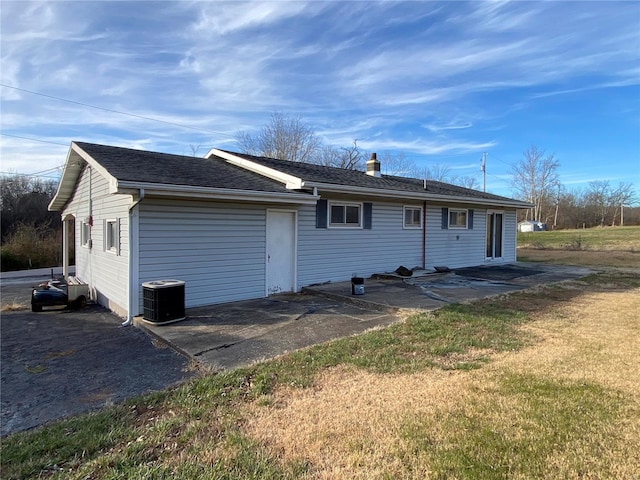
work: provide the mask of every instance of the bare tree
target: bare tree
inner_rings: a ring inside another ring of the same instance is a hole
[[[0,177],[0,189],[1,235],[3,239],[15,231],[19,224],[29,224],[38,227],[44,226],[55,231],[60,225],[60,216],[54,212],[49,212],[47,208],[57,189],[57,182],[53,180],[44,180],[23,175],[15,174]]]
[[[60,215],[55,212],[49,212],[47,208],[57,189],[57,182],[53,180],[43,180],[29,176],[15,174],[0,177],[0,189],[1,245],[1,270],[14,270],[28,268],[48,267],[59,265],[61,249],[61,222]]]
[[[436,163],[424,169],[422,177],[428,179],[446,183],[453,183],[457,179],[452,175],[450,167],[447,165]]]
[[[189,145],[191,152],[191,156],[196,157],[201,147],[201,145],[197,145],[189,144]]]
[[[550,215],[550,210],[554,203],[554,192],[559,184],[559,179],[557,171],[560,164],[553,154],[547,155],[545,151],[534,145],[530,145],[523,153],[524,158],[510,168],[513,176],[512,184],[517,196],[534,204],[532,212],[532,220],[541,221],[546,220],[545,214]]]
[[[634,201],[634,191],[631,183],[621,183],[615,188],[610,185],[609,181],[603,180],[598,180],[589,183],[589,186],[584,195],[584,200],[586,212],[588,216],[587,223],[591,226],[597,225],[602,226],[609,225],[614,226],[619,215],[621,224],[623,222],[622,211],[625,205],[630,206]]]
[[[363,170],[364,166],[364,159],[367,154],[360,149],[355,139],[351,147],[337,147],[330,145],[326,145],[319,149],[318,155],[314,162],[322,165],[354,170]]]
[[[633,204],[636,199],[632,184],[620,182],[617,188],[611,193],[610,200],[613,205],[613,216],[611,225],[614,226],[619,212],[620,216],[620,225],[624,225],[624,208]]]
[[[418,168],[412,160],[406,158],[403,152],[393,154],[389,152],[382,152],[376,156],[381,164],[381,170],[384,175],[392,175],[406,177],[414,176]]]
[[[480,187],[479,181],[475,177],[469,176],[464,176],[460,177],[457,177],[454,183],[465,188],[473,189],[477,191]]]
[[[273,113],[269,122],[256,135],[249,132],[241,132],[238,136],[238,141],[242,149],[246,153],[299,162],[314,162],[322,145],[319,138],[312,129],[304,124],[299,116],[293,117],[284,113]]]

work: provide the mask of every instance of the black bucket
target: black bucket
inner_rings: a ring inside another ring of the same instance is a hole
[[[352,277],[351,281],[352,291],[352,295],[362,295],[365,293],[364,282],[364,278],[360,277]]]

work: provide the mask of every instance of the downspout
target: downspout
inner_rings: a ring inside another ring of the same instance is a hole
[[[91,166],[88,167],[89,187],[89,200],[88,204],[89,210],[89,232],[88,245],[89,249],[88,258],[88,268],[89,284],[92,291],[94,287],[92,263],[93,251],[93,217],[92,184],[92,170]],[[98,300],[95,297],[94,300]]]
[[[423,203],[423,217],[422,222],[423,226],[422,247],[422,266],[423,270],[426,270],[426,210],[427,204],[425,200]]]
[[[134,223],[133,218],[134,214],[133,210],[144,198],[145,194],[144,189],[140,188],[139,191],[138,199],[129,206],[129,253],[128,263],[129,269],[128,290],[127,295],[128,299],[127,320],[121,324],[124,328],[133,324],[133,317],[132,312],[134,307],[134,300],[131,292],[137,291],[137,285],[134,285],[134,256],[137,264],[137,251],[135,255],[133,254],[137,247],[137,238],[134,238],[137,233],[137,226],[134,230]],[[139,301],[136,295],[135,302]]]

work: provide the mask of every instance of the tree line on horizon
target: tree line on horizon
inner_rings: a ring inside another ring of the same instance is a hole
[[[544,223],[554,229],[587,228],[598,226],[632,225],[640,224],[640,210],[637,206],[638,201],[631,183],[620,182],[617,186],[605,180],[591,181],[587,188],[569,190],[560,181],[558,172],[560,161],[536,145],[531,145],[524,150],[522,158],[511,165],[512,185],[515,197],[533,204],[532,208],[519,211],[518,220],[532,220]],[[350,147],[338,147],[325,145],[311,127],[303,123],[300,117],[282,113],[273,113],[268,123],[255,133],[240,132],[237,139],[242,152],[253,155],[359,170],[364,170],[369,153],[360,149],[355,139]],[[429,167],[420,167],[401,153],[378,152],[377,156],[380,161],[383,174],[421,178],[449,183],[472,189],[479,189],[479,181],[473,176],[454,176],[449,166],[435,163]]]
[[[15,174],[0,176],[1,270],[5,271],[60,266],[62,259],[62,224],[59,212],[48,212],[48,206],[56,191],[58,183],[56,180],[46,180],[26,175]]]
[[[534,144],[524,151],[521,159],[511,165],[512,185],[515,197],[531,203],[534,207],[518,211],[518,220],[532,220],[544,223],[551,229],[587,228],[622,225],[640,225],[640,208],[636,194],[631,183],[620,182],[617,186],[605,180],[591,181],[586,188],[569,190],[560,182],[558,171],[560,163],[554,154],[549,154]],[[26,175],[15,174],[0,176],[1,251],[2,271],[59,266],[62,259],[62,222],[58,212],[48,212],[48,205],[55,194],[58,182],[54,180],[44,180]],[[364,171],[369,153],[360,149],[355,139],[349,147],[326,146],[310,127],[301,122],[301,118],[275,112],[268,124],[256,133],[240,132],[237,139],[242,153]],[[421,168],[401,153],[380,152],[377,156],[381,163],[383,174],[422,178],[454,184],[468,188],[479,189],[478,181],[473,177],[454,176],[447,165],[435,164],[427,168]],[[192,147],[194,155],[197,149]]]

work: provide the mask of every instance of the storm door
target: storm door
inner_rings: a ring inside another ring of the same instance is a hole
[[[487,215],[486,240],[486,255],[487,259],[497,259],[502,258],[503,242],[503,213],[499,212],[488,212]]]

